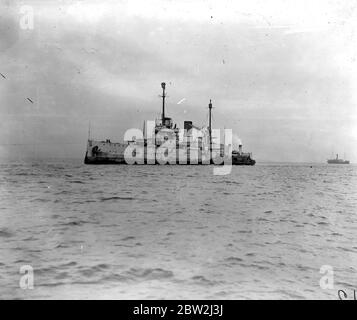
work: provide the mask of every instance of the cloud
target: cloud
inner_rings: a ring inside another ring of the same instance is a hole
[[[324,159],[327,151],[334,145],[344,145],[345,149],[352,148],[343,135],[353,135],[351,129],[357,118],[356,103],[357,81],[355,37],[355,12],[351,2],[337,5],[323,2],[308,3],[275,1],[274,5],[259,1],[232,2],[228,1],[218,2],[200,1],[194,2],[158,1],[156,6],[143,1],[104,2],[99,1],[73,2],[52,2],[28,1],[35,11],[34,31],[19,30],[18,11],[21,2],[5,6],[0,24],[3,40],[0,44],[2,55],[1,73],[6,74],[6,79],[0,78],[0,114],[6,123],[0,127],[0,145],[21,143],[29,146],[20,150],[15,147],[1,147],[13,153],[47,156],[52,155],[81,157],[90,119],[93,124],[93,136],[121,141],[126,127],[140,127],[145,119],[152,119],[160,114],[160,82],[167,81],[167,113],[182,126],[183,120],[192,120],[199,125],[205,124],[209,99],[214,100],[214,127],[231,128],[243,139],[245,151],[253,151],[258,157],[275,160],[294,160],[296,149],[301,150],[301,159]],[[329,131],[334,133],[328,142],[324,140]],[[30,145],[39,143],[35,151]],[[185,110],[178,105],[185,103]]]

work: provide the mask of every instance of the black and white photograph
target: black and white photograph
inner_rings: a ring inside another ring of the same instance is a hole
[[[222,318],[225,300],[357,300],[357,2],[353,0],[147,0],[0,0],[0,300],[119,300],[138,301],[127,314],[158,318],[203,315],[213,318]],[[139,301],[166,301],[177,301],[177,308],[153,307]],[[200,299],[200,304],[184,303]]]

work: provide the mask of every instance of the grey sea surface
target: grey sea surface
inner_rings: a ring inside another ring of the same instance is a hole
[[[252,167],[234,166],[231,174],[223,176],[213,175],[213,166],[85,166],[80,159],[54,161],[33,161],[4,163],[0,164],[0,298],[23,299],[269,299],[338,299],[337,291],[342,288],[350,296],[357,287],[357,165],[298,164],[258,164]],[[26,264],[32,266],[34,271],[34,289],[20,289],[19,282],[22,276],[19,269]],[[333,269],[334,289],[320,288],[320,268],[326,264]]]

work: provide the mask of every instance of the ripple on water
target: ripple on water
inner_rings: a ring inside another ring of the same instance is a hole
[[[7,238],[13,237],[14,235],[14,233],[13,233],[7,229],[0,229],[0,237]]]
[[[103,202],[107,201],[120,200],[137,200],[133,197],[126,197],[114,196],[112,197],[102,197],[100,200]]]
[[[133,240],[137,239],[133,236],[128,236],[123,238],[122,237],[121,241],[126,241]]]
[[[196,285],[205,286],[212,287],[210,286],[215,286],[220,283],[220,281],[209,279],[202,275],[194,275],[196,276],[192,276],[191,279]]]
[[[172,271],[163,269],[161,268],[131,268],[127,272],[123,273],[128,277],[134,280],[156,280],[172,278],[174,277],[174,273]]]

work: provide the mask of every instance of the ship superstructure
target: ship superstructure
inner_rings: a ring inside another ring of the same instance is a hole
[[[222,142],[222,137],[218,137],[213,134],[212,123],[212,104],[211,99],[208,106],[209,112],[209,117],[208,126],[198,127],[193,125],[192,121],[184,121],[184,127],[182,130],[165,114],[166,84],[161,82],[162,94],[162,109],[161,118],[154,121],[145,121],[142,135],[138,134],[134,134],[126,136],[123,143],[112,142],[108,139],[104,141],[99,141],[88,138],[86,154],[84,159],[85,164],[175,164],[188,165],[195,164],[200,165],[207,164],[217,164],[231,153],[231,160],[233,165],[254,165],[255,161],[252,157],[251,153],[243,153],[241,143],[238,150],[232,150]]]

